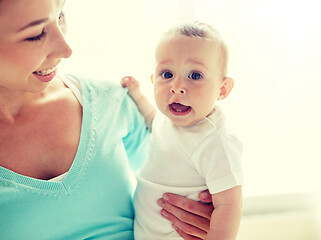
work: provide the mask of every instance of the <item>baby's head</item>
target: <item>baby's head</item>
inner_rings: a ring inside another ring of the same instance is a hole
[[[164,34],[156,50],[156,68],[154,76],[154,90],[156,103],[161,112],[171,119],[175,125],[185,127],[193,125],[209,115],[213,112],[216,101],[225,98],[230,92],[233,86],[233,80],[226,77],[228,56],[227,47],[217,31],[206,23],[193,22],[172,28]]]
[[[226,45],[224,41],[217,30],[216,30],[210,25],[206,23],[200,22],[191,22],[175,26],[168,31],[164,33],[160,42],[166,39],[182,36],[193,38],[203,39],[205,40],[212,41],[216,46],[215,52],[213,52],[218,58],[217,64],[220,65],[216,67],[220,67],[222,77],[226,75],[227,71],[228,57],[228,50]]]

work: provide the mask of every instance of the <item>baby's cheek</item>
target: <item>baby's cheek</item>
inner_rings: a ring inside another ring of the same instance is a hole
[[[168,89],[165,85],[159,84],[155,84],[154,89],[154,95],[156,100],[160,100],[164,101],[168,95],[169,91],[169,87]]]

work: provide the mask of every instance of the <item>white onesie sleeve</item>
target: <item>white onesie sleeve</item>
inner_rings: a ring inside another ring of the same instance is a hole
[[[243,184],[243,178],[241,162],[242,149],[243,149],[241,142],[236,137],[225,132],[219,132],[213,132],[204,139],[197,147],[192,156],[192,160],[198,172],[203,176],[211,194],[218,193],[236,186]]]

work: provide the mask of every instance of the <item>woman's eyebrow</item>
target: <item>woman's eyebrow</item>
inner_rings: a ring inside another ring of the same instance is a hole
[[[18,30],[18,32],[20,32],[30,27],[31,27],[45,23],[50,19],[47,18],[43,18],[45,19],[34,20],[36,21],[31,22]]]

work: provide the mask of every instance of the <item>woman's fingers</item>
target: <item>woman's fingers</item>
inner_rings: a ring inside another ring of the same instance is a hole
[[[205,203],[204,203],[187,198],[180,195],[175,194],[171,193],[165,193],[162,200],[166,203],[175,206],[184,210],[188,212],[207,219],[210,220],[213,210],[214,209],[213,204]]]
[[[200,239],[204,239],[207,233],[208,229],[205,231],[199,228],[194,226],[187,223],[189,221],[189,217],[183,216],[183,219],[179,219],[181,218],[175,216],[171,213],[163,209],[162,208],[161,214],[167,219],[171,222],[173,227],[183,239],[188,240]],[[206,226],[210,223],[206,223],[202,225],[204,226],[202,227],[207,228]],[[181,210],[177,209],[178,212],[183,210]],[[176,207],[174,207],[170,210],[172,210]],[[206,219],[205,219],[205,220],[209,221]]]
[[[194,205],[198,205],[198,202],[191,200],[190,206],[186,206],[185,203],[177,206],[173,205],[169,202],[164,200],[165,199],[160,199],[158,202],[160,206],[162,206],[163,210],[161,212],[164,217],[165,217],[180,229],[189,234],[194,234],[194,236],[202,236],[203,234],[208,232],[210,225],[210,216],[208,217],[201,216],[193,213],[191,209],[194,209]],[[200,203],[200,208],[213,209],[212,207],[206,206],[202,206],[206,204]],[[204,212],[211,210],[204,210]],[[207,215],[206,213],[202,215]],[[195,211],[198,212],[199,210]],[[189,200],[191,199],[186,199]]]
[[[205,238],[206,237],[202,238],[199,238],[189,235],[185,233],[179,229],[176,230],[179,235],[185,240],[201,240]]]
[[[209,191],[210,190],[205,190],[199,194],[199,198],[202,202],[206,203],[204,202],[208,203],[212,203],[212,196]]]
[[[205,191],[200,193],[199,197],[203,202],[197,201],[175,194],[169,193],[165,193],[162,198],[158,200],[158,204],[162,207],[161,214],[172,223],[173,227],[182,238],[186,240],[195,240],[204,239],[208,232],[210,228],[210,221],[212,213],[214,208],[212,203],[206,203],[212,201],[208,198],[209,192]]]
[[[205,238],[205,236],[202,238],[200,238],[193,236],[187,234],[181,230],[177,228],[178,229],[175,229],[180,236],[185,240],[201,240]],[[175,228],[174,225],[173,227]]]

